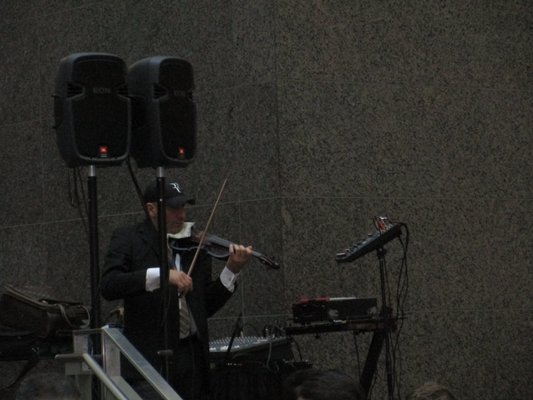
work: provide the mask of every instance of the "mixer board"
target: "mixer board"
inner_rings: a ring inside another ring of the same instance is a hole
[[[258,361],[263,362],[280,360],[284,359],[288,360],[293,358],[291,346],[291,339],[284,337],[275,337],[249,336],[235,336],[228,354],[231,338],[227,337],[211,340],[209,343],[210,359],[213,361]]]

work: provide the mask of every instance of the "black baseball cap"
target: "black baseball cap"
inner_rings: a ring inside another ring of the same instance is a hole
[[[190,198],[186,195],[182,185],[175,181],[173,182],[165,182],[164,192],[165,196],[165,203],[167,207],[173,208],[177,208],[182,207],[186,204],[194,204],[194,199]],[[152,202],[158,202],[158,193],[157,182],[152,182],[146,189],[143,196],[145,203]]]

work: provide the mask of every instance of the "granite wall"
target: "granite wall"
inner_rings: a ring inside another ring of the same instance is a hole
[[[249,244],[282,262],[281,271],[266,270],[256,259],[243,275],[238,294],[211,322],[213,336],[228,336],[239,312],[243,311],[246,335],[260,332],[265,325],[285,326],[291,319],[291,305],[302,297],[329,296],[380,297],[379,262],[373,253],[347,264],[336,264],[334,255],[372,231],[372,216],[385,214],[406,224],[410,232],[407,262],[408,292],[396,363],[402,397],[424,381],[435,380],[449,386],[459,398],[524,399],[533,397],[531,372],[532,140],[532,6],[527,0],[433,1],[216,0],[176,1],[3,0],[0,5],[0,225],[0,283],[50,285],[61,296],[90,302],[88,237],[85,212],[79,210],[74,188],[86,187],[88,169],[68,170],[59,156],[55,142],[51,96],[59,60],[70,53],[88,51],[118,54],[128,65],[146,56],[166,54],[185,58],[194,64],[198,113],[198,153],[187,169],[167,168],[167,177],[180,179],[197,199],[190,218],[204,225],[223,178],[230,178],[212,227],[213,233]],[[126,165],[97,170],[100,251],[104,253],[112,228],[143,217]],[[303,358],[322,368],[338,368],[355,375],[364,361],[370,334],[333,333],[328,335],[295,337]],[[399,240],[387,244],[387,268],[393,303],[403,255]],[[0,363],[2,387],[15,378],[22,362]],[[372,398],[388,397],[382,356]],[[134,170],[142,185],[155,178],[153,169]],[[38,368],[60,368],[52,360]],[[114,304],[103,303],[103,316]]]

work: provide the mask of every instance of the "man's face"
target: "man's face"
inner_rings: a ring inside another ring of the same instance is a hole
[[[180,232],[182,230],[185,220],[186,215],[185,211],[185,207],[180,207],[178,208],[166,208],[166,218],[167,232],[173,234]]]
[[[183,228],[186,217],[186,212],[184,206],[178,208],[174,208],[166,207],[166,223],[167,233],[174,234],[180,232]],[[154,223],[155,226],[157,226],[157,203],[147,203],[148,210],[150,217]]]

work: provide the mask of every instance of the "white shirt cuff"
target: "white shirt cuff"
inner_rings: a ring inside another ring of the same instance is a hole
[[[160,270],[157,266],[157,268],[148,268],[146,271],[146,281],[145,285],[146,291],[151,292],[157,289],[159,289],[160,285]]]
[[[235,289],[235,283],[237,279],[239,274],[234,273],[226,267],[225,266],[220,275],[220,279],[222,284],[231,292],[233,293]]]

